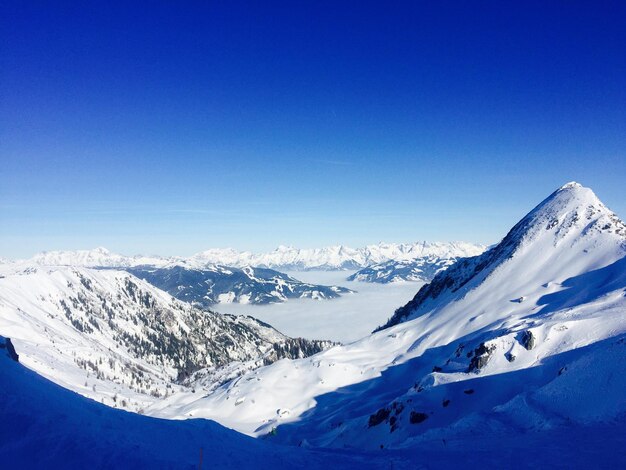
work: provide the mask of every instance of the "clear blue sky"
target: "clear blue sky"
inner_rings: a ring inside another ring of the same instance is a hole
[[[89,248],[101,245],[123,253],[189,254],[214,246],[265,251],[283,243],[306,247],[338,243],[356,246],[380,241],[447,240],[495,242],[526,212],[561,184],[574,179],[594,189],[601,199],[624,219],[626,210],[626,2],[504,2],[234,2],[120,2],[116,7],[102,1],[52,7],[53,2],[7,1],[0,8],[0,256],[23,257],[40,250]]]

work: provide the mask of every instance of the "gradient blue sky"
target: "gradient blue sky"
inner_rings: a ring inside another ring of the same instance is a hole
[[[626,218],[626,2],[503,2],[265,2],[155,2],[53,6],[53,2],[8,1],[0,5],[0,256],[23,257],[41,250],[90,248],[101,245],[123,253],[188,254],[215,246],[266,251],[282,243],[305,247],[341,243],[355,246],[379,241],[462,240],[493,243],[516,221],[553,190],[571,179],[592,187],[607,205]]]

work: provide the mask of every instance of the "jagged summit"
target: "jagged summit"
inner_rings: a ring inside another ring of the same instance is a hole
[[[626,233],[624,223],[602,203],[591,189],[574,182],[570,182],[559,188],[537,206],[512,228],[500,245],[516,248],[537,238],[552,238],[555,246],[559,243],[569,238],[571,242],[591,236],[600,231],[616,235],[623,238]]]
[[[541,235],[548,238],[553,236],[555,245],[569,237],[572,242],[593,236],[601,232],[609,238],[624,238],[626,234],[626,227],[622,221],[602,203],[592,190],[575,182],[571,182],[564,185],[553,193],[535,208],[514,227],[505,239],[515,236],[521,241]]]
[[[457,300],[485,282],[498,271],[500,280],[504,276],[509,276],[506,285],[516,282],[523,285],[530,279],[543,279],[548,283],[563,279],[568,274],[574,275],[608,265],[626,254],[626,225],[598,199],[592,190],[572,181],[562,186],[545,199],[515,225],[500,243],[481,255],[461,260],[433,279],[431,283],[424,286],[408,304],[397,310],[390,320],[380,329],[384,329],[429,311],[445,297],[447,302]]]
[[[561,190],[571,188],[582,188],[583,186],[579,183],[575,181],[572,181],[565,184],[560,188]]]

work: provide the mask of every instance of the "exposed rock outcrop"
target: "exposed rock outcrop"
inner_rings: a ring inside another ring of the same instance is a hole
[[[474,354],[471,360],[468,368],[468,372],[476,371],[482,368],[487,364],[496,348],[493,344],[488,346],[483,342],[479,347],[475,349]]]
[[[525,331],[524,331],[521,337],[520,342],[524,348],[528,350],[532,350],[534,348],[536,340],[534,335],[531,330],[527,330]]]

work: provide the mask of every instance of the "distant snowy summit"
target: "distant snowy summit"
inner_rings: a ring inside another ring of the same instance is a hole
[[[434,256],[428,256],[413,260],[401,261],[397,261],[393,260],[377,264],[364,268],[349,276],[346,280],[353,281],[379,283],[383,284],[408,281],[415,282],[429,282],[433,279],[435,275],[451,266],[461,258],[459,257],[446,257],[442,258]]]
[[[175,262],[178,258],[166,258],[155,256],[126,256],[114,253],[103,247],[99,247],[91,250],[55,251],[46,251],[37,254],[27,261],[38,265],[47,266],[101,267],[116,268],[123,268],[141,265],[160,265]]]
[[[43,252],[19,264],[29,266],[65,266],[119,269],[128,271],[162,289],[179,299],[205,307],[217,303],[238,303],[261,304],[283,302],[289,299],[304,298],[319,300],[332,299],[353,291],[344,287],[319,285],[302,282],[277,270],[305,271],[310,270],[360,270],[347,280],[383,283],[401,281],[430,281],[433,276],[460,258],[482,253],[486,247],[464,242],[417,242],[406,244],[381,243],[356,249],[340,246],[311,249],[304,249],[282,246],[271,252],[256,254],[228,249],[211,249],[189,257],[124,256],[100,247],[92,250],[62,251]]]
[[[351,281],[382,283],[390,283],[407,281],[420,282],[430,282],[436,275],[463,258],[479,255],[485,251],[487,246],[456,242],[458,243],[423,245],[421,250],[408,250],[405,256],[418,255],[413,258],[392,259],[364,267],[347,278]]]
[[[249,251],[238,251],[231,248],[206,250],[189,257],[174,256],[170,257],[148,256],[126,256],[113,253],[104,248],[97,248],[93,250],[59,251],[44,252],[36,255],[28,261],[41,265],[54,266],[110,267],[121,268],[144,266],[166,267],[179,266],[194,269],[201,269],[217,265],[239,268],[244,268],[249,266],[287,271],[330,270],[355,270],[389,261],[406,261],[429,257],[445,258],[474,256],[484,251],[485,246],[464,242],[432,242],[422,241],[413,243],[380,243],[358,248],[352,248],[341,245],[319,248],[305,249],[281,246],[270,252],[262,253],[253,253]]]
[[[463,242],[432,242],[423,241],[412,243],[380,243],[358,248],[353,248],[341,245],[320,248],[304,249],[292,247],[281,246],[271,252],[255,254],[250,252],[240,252],[230,249],[221,250],[217,249],[210,250],[194,255],[186,261],[191,264],[201,265],[206,263],[223,264],[231,266],[243,266],[248,265],[288,271],[337,270],[357,270],[374,265],[390,261],[406,261],[432,256],[441,258],[462,257],[473,256],[485,250],[484,246]]]

